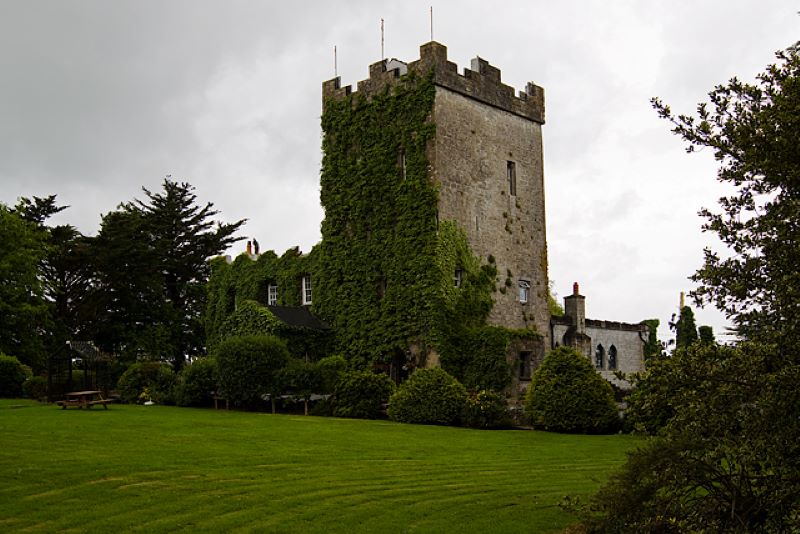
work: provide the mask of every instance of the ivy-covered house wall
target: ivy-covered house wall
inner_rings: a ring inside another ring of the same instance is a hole
[[[208,301],[205,319],[207,348],[211,353],[219,342],[230,336],[272,333],[286,340],[292,356],[307,357],[315,360],[327,355],[331,347],[331,332],[317,325],[313,328],[303,325],[289,325],[268,308],[270,304],[281,307],[300,307],[303,303],[303,277],[308,276],[312,282],[315,268],[316,248],[305,256],[296,248],[291,248],[279,257],[274,251],[268,251],[259,255],[241,254],[230,263],[223,257],[214,258],[211,263],[211,274],[208,284]]]

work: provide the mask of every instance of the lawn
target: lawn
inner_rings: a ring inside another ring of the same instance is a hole
[[[573,436],[530,431],[484,431],[445,427],[405,425],[384,421],[368,421],[151,406],[111,405],[108,410],[62,410],[52,405],[0,400],[0,532],[154,532],[175,530],[289,532],[556,532],[576,521],[556,505],[564,496],[589,494],[624,460],[625,452],[635,446],[636,439],[626,436]]]

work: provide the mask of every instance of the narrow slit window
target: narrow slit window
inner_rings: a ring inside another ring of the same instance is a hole
[[[611,345],[608,352],[608,370],[617,370],[617,350],[615,346]]]
[[[460,288],[463,282],[463,270],[461,269],[456,269],[454,272],[453,280],[454,284],[454,287],[459,288]]]
[[[514,161],[507,161],[507,177],[509,192],[510,196],[516,196],[516,165]]]
[[[399,155],[399,162],[401,173],[401,180],[405,180],[407,176],[406,157],[404,149],[401,148]]]
[[[604,369],[605,351],[601,343],[596,347],[595,358],[595,365],[596,369],[600,370]]]

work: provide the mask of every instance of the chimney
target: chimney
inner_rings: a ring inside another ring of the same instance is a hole
[[[251,256],[252,254],[252,244],[250,240],[248,240],[247,243],[246,248],[246,252],[248,256]]]
[[[575,326],[577,334],[585,334],[585,297],[579,294],[579,285],[576,281],[573,285],[573,294],[564,298],[564,304],[565,314],[570,320],[571,326]]]

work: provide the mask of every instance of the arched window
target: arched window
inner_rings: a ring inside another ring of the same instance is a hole
[[[617,370],[617,350],[615,346],[611,345],[609,349],[608,356],[608,370]]]
[[[597,369],[604,369],[605,350],[601,344],[598,344],[596,349],[595,356],[595,365]]]

